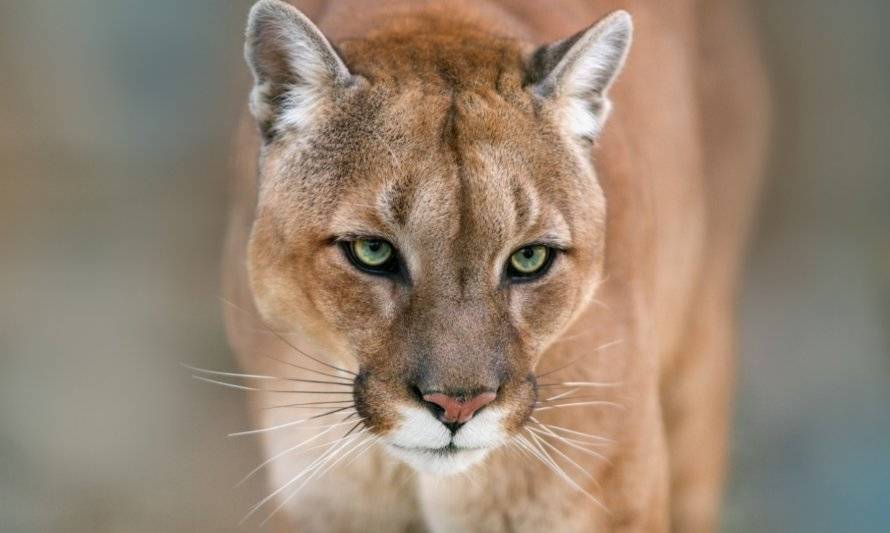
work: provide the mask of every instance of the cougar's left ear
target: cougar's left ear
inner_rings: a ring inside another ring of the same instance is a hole
[[[291,128],[300,129],[310,124],[319,110],[332,102],[338,89],[351,85],[355,80],[340,57],[320,30],[303,14],[288,3],[278,0],[260,0],[251,8],[246,33],[245,58],[254,76],[255,83],[251,94],[250,107],[264,136],[267,140],[283,129]]]
[[[584,139],[592,139],[596,137],[608,117],[611,105],[607,97],[607,92],[621,69],[629,50],[632,36],[632,18],[626,11],[615,11],[587,29],[571,37],[542,47],[536,50],[529,60],[527,75],[531,89],[536,95],[555,107],[561,122],[572,134]]]

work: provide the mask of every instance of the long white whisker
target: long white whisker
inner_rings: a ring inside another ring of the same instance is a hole
[[[600,387],[604,388],[609,387],[617,387],[622,385],[622,382],[598,382],[576,381],[569,381],[565,382],[562,382],[562,385],[570,387]]]
[[[370,438],[365,438],[348,450],[341,453],[339,451],[333,454],[326,460],[312,471],[292,493],[283,499],[279,505],[259,524],[261,528],[280,510],[307,485],[310,481],[316,477],[321,477],[356,450],[370,441]],[[331,461],[338,453],[340,453],[339,457]],[[356,435],[356,438],[364,432],[364,430]]]
[[[603,382],[581,381],[564,381],[566,382],[555,383],[557,382],[549,383],[538,383],[537,386],[539,389],[558,388],[567,388],[571,387],[578,388],[613,388],[622,386],[624,382]]]
[[[234,377],[243,379],[266,380],[275,380],[299,382],[324,384],[339,385],[351,387],[355,385],[354,384],[341,376],[330,374],[303,367],[296,367],[301,369],[338,380],[337,382],[328,381],[312,380],[282,376],[277,376],[218,371],[193,366],[180,362],[180,365],[195,372],[228,377]]]
[[[335,442],[317,458],[314,460],[299,473],[283,485],[265,497],[252,507],[239,523],[239,525],[244,523],[248,519],[267,502],[273,498],[313,470],[320,463],[332,456],[359,437],[359,435],[350,436],[345,442]]]
[[[534,457],[540,461],[552,471],[557,477],[564,478],[565,475],[552,460],[547,458],[533,447],[532,443],[522,435],[517,435],[515,438],[518,445],[519,445]]]
[[[334,370],[347,373],[355,377],[357,374],[348,370],[330,364],[308,354],[294,345],[280,333],[272,329],[258,321],[274,335],[295,351],[311,360],[328,368]],[[223,302],[246,314],[250,317],[255,320],[248,311],[242,308],[233,302],[224,297],[219,297]]]
[[[233,437],[257,434],[293,426],[322,417],[314,416],[312,417],[304,418],[270,427],[244,431],[231,433],[227,436]],[[332,424],[332,426],[321,426],[324,427],[329,427],[354,423],[355,422],[350,421]],[[318,426],[303,426],[307,428]],[[335,413],[327,413],[331,415]]]
[[[273,393],[311,394],[328,394],[353,395],[353,391],[309,391],[291,390],[265,389],[240,385],[217,380],[198,375],[192,375],[193,378],[201,381],[238,390],[258,392]]]
[[[332,374],[315,369],[296,364],[289,361],[272,356],[264,353],[263,356],[277,362],[302,370],[316,374],[336,379],[342,379],[350,382],[353,378],[348,375],[344,374],[345,371],[341,369],[336,370],[341,373],[340,375]]]
[[[586,440],[577,439],[563,436],[553,432],[545,425],[540,425],[541,429],[529,427],[533,430],[539,433],[543,432],[561,440],[577,444],[584,447],[593,446],[608,446],[608,444],[603,442],[593,442]]]
[[[607,401],[592,401],[588,402],[577,402],[552,405],[548,405],[535,409],[536,412],[550,409],[580,406],[607,406],[624,409],[623,405]]]
[[[543,401],[551,401],[562,398],[571,394],[575,392],[579,389],[573,389],[563,393],[547,398]]]
[[[618,344],[621,344],[623,341],[619,339],[599,346],[592,351],[578,358],[577,358],[566,364],[546,372],[537,376],[538,379],[551,375],[557,372],[575,364],[578,362],[591,355],[605,349]]]
[[[354,402],[350,400],[351,401],[345,402],[329,403],[313,405],[274,405],[266,408],[269,409],[273,409],[281,407],[287,409],[307,409],[314,410],[327,409],[331,409],[335,407],[343,407],[344,405],[347,407],[351,407]]]
[[[341,406],[345,404],[354,404],[354,399],[349,399],[347,400],[329,400],[313,402],[304,402],[285,404],[265,406],[261,407],[264,410],[280,408],[297,408],[311,406],[332,408],[337,406]]]
[[[573,448],[588,454],[592,456],[600,459],[610,464],[611,464],[608,458],[601,454],[594,451],[573,443],[562,437],[552,432],[548,433],[544,433],[539,430],[535,430],[534,428],[526,428],[542,437],[542,434],[548,434],[561,441],[567,445]]]
[[[252,470],[239,481],[235,486],[236,488],[240,486],[258,472],[265,466],[279,458],[292,452],[318,439],[334,430],[338,425],[333,425],[319,433],[267,459]],[[331,442],[327,442],[319,445],[307,448],[302,451],[307,451],[320,448],[339,441],[340,439]]]
[[[597,487],[601,487],[600,484],[596,478],[580,465],[563,452],[544,439],[540,433],[532,431],[531,428],[525,428],[528,429],[533,437],[537,434],[538,441],[552,450],[582,473],[586,477],[595,483]]]
[[[569,401],[578,401],[582,400],[589,401],[602,401],[602,395],[581,395],[579,396],[574,396],[562,397],[561,399],[563,403]],[[547,399],[537,401],[538,404],[543,404],[546,402],[551,402],[554,400]]]
[[[538,450],[548,458],[555,465],[559,472],[561,472],[564,479],[573,487],[582,493],[606,512],[606,513],[611,515],[611,512],[607,509],[603,503],[592,495],[582,487],[569,476],[565,472],[550,456],[545,449],[538,444]],[[533,440],[537,441],[541,440],[529,431],[529,435],[532,436]]]
[[[527,439],[524,436],[516,435],[517,443],[536,458],[557,476],[574,488],[576,484],[565,473],[550,457],[543,454]]]
[[[267,375],[248,374],[218,371],[196,367],[189,365],[180,361],[180,365],[194,372],[198,372],[203,373],[220,376],[244,378],[245,379],[260,379],[264,380],[287,379],[279,377]]]
[[[539,425],[558,431],[562,431],[566,433],[581,437],[584,437],[595,440],[610,443],[614,443],[615,441],[609,438],[590,434],[551,424],[544,424],[536,418],[532,416],[530,419]]]
[[[381,437],[373,436],[369,438],[368,442],[370,442],[369,446],[368,446],[360,452],[354,456],[351,460],[344,464],[344,468],[352,464],[374,446],[372,445],[381,439],[379,438]]]
[[[196,375],[192,375],[192,378],[209,383],[226,387],[239,390],[252,391],[265,391],[265,389],[261,389],[240,385],[219,381],[208,378],[201,376]]]

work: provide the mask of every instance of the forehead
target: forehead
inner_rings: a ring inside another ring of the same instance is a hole
[[[374,128],[364,141],[363,152],[353,152],[350,157],[361,162],[347,165],[353,172],[343,189],[334,219],[335,231],[344,230],[359,220],[371,227],[381,227],[394,233],[409,232],[415,240],[434,241],[443,239],[503,241],[533,230],[547,218],[555,231],[564,229],[558,221],[562,205],[553,183],[560,180],[562,169],[555,150],[551,150],[532,114],[490,90],[463,91],[444,94],[404,90],[385,96],[386,104],[380,107]]]
[[[419,245],[441,243],[443,238],[466,243],[479,241],[503,243],[526,233],[548,232],[567,240],[570,199],[577,175],[560,143],[559,135],[538,118],[531,94],[523,88],[523,55],[514,42],[497,40],[480,43],[439,35],[434,38],[374,39],[342,43],[342,51],[350,69],[367,80],[363,88],[347,102],[342,102],[331,121],[318,129],[309,145],[296,148],[303,206],[328,227],[318,229],[336,234],[362,232],[389,235],[409,234]]]

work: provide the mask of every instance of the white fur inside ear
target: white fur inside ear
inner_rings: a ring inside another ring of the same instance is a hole
[[[257,81],[251,91],[249,101],[249,108],[252,114],[259,123],[267,123],[273,119],[274,111],[269,103],[270,94],[272,89],[270,81],[262,82]]]
[[[274,120],[278,129],[303,128],[310,124],[324,97],[329,86],[330,74],[325,65],[303,40],[296,38],[286,40],[282,38],[281,45],[286,54],[290,68],[299,73],[299,81],[284,85],[284,92],[273,102],[273,83],[267,80],[261,81],[259,77],[250,94],[250,108],[258,122],[270,122]]]
[[[604,95],[598,105],[598,110],[594,111],[586,99],[574,96],[567,96],[562,104],[562,121],[573,135],[582,138],[594,138],[598,136],[608,117],[611,106],[611,102]]]
[[[280,129],[295,129],[300,130],[309,126],[314,120],[325,99],[325,93],[314,86],[295,85],[290,87],[284,97],[284,101],[280,109],[277,124]]]
[[[299,130],[306,128],[311,124],[325,101],[326,93],[318,87],[312,85],[292,84],[287,87],[285,92],[279,99],[276,106],[271,105],[271,84],[267,82],[255,84],[250,94],[249,107],[252,114],[259,123],[274,123],[275,130],[283,130],[291,128]]]
[[[565,53],[544,82],[562,107],[562,121],[573,134],[580,137],[593,138],[599,134],[612,108],[606,93],[623,66],[629,49],[632,35],[632,20],[629,14],[623,11],[618,11],[606,17],[583,34]]]
[[[295,128],[304,128],[310,124],[335,83],[350,79],[349,71],[328,41],[313,23],[295,8],[277,0],[260,0],[251,11],[247,32],[245,55],[255,79],[255,84],[250,96],[250,108],[258,122],[278,129]]]

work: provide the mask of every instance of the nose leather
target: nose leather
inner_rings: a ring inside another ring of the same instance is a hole
[[[495,399],[497,395],[493,392],[486,392],[464,401],[447,395],[443,393],[434,393],[422,395],[424,400],[439,406],[444,410],[441,416],[442,421],[448,423],[464,423],[471,419],[475,412]]]

